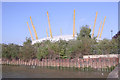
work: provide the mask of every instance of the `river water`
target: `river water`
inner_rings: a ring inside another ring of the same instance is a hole
[[[51,69],[47,68],[35,67],[35,68],[28,66],[11,66],[3,65],[2,68],[2,77],[5,78],[107,78],[107,77],[109,73],[109,72],[92,71],[91,72],[89,71],[81,71],[71,70],[67,70]]]

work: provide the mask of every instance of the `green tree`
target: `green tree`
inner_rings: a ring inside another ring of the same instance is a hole
[[[102,50],[101,51],[101,54],[117,54],[118,52],[118,40],[116,39],[109,40],[107,39],[103,39],[102,41],[98,42],[98,47],[97,45],[98,49]]]
[[[107,39],[102,39],[104,40],[99,41],[97,46],[96,46],[99,50],[100,54],[110,54],[111,53],[111,49],[112,45],[111,47],[111,41]],[[96,51],[98,52],[97,49]]]
[[[91,38],[90,31],[91,33],[91,29],[88,28],[88,25],[84,26],[83,26],[80,31],[80,32],[77,37],[77,40],[79,40],[84,37],[86,37]]]
[[[23,43],[23,47],[25,45],[31,45],[32,44],[32,40],[31,39],[26,37],[26,41]]]
[[[59,53],[60,57],[64,59],[65,58],[67,58],[67,53],[66,55],[67,52],[66,51],[68,43],[66,41],[62,40],[60,40],[59,43]]]
[[[43,46],[44,47],[40,46],[37,51],[37,58],[40,60],[44,58],[48,55],[48,48]]]
[[[3,44],[2,45],[2,57],[9,59],[18,59],[19,47],[20,46],[15,44],[11,43],[13,44],[7,44],[9,45]]]
[[[32,42],[30,38],[26,38],[26,40],[23,44],[23,47],[21,49],[21,54],[22,54],[21,58],[25,60],[33,59],[36,58],[36,52],[37,52],[36,48],[32,45],[31,44]]]

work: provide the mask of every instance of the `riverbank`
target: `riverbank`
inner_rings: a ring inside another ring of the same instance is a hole
[[[118,78],[118,66],[116,66],[116,67],[108,76],[108,78]]]

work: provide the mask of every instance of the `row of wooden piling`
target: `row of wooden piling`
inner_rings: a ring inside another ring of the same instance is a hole
[[[8,60],[2,60],[2,64],[13,65],[21,65],[30,66],[34,66],[49,67],[60,67],[75,68],[89,68],[87,67],[97,69],[105,68],[108,68],[118,65],[119,59],[117,58],[89,58],[85,59],[55,59],[57,60],[49,59],[42,59],[42,61],[41,61],[37,59],[29,60],[30,61],[25,61],[18,59],[20,60],[10,60],[12,61]]]

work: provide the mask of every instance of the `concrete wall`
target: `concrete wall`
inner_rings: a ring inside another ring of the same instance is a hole
[[[109,54],[107,55],[85,55],[83,56],[84,60],[86,58],[115,58],[113,57],[118,58],[118,54]]]

